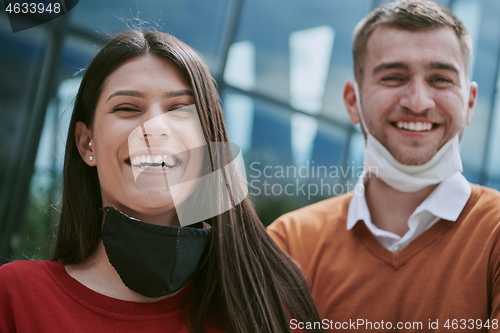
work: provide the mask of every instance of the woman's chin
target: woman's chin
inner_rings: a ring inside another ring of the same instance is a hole
[[[156,222],[159,218],[162,222],[166,217],[168,220],[176,218],[177,213],[173,204],[171,201],[167,202],[163,201],[147,201],[141,200],[139,201],[135,201],[133,205],[129,205],[122,207],[121,211],[130,217],[134,218],[150,223],[155,223],[160,224]],[[170,224],[169,222],[164,224]]]
[[[143,189],[163,190],[167,190],[168,188],[168,183],[167,178],[166,176],[161,174],[145,175],[144,176],[144,173],[137,177],[135,181],[137,186]]]
[[[115,196],[115,200],[110,200],[117,204],[110,204],[118,209],[127,210],[143,213],[151,213],[151,210],[156,211],[167,211],[173,209],[174,205],[170,191],[167,189],[147,189],[135,187],[135,188],[127,192],[126,196],[120,199]]]
[[[137,210],[141,210],[141,208],[145,210],[167,208],[165,209],[170,209],[174,207],[174,205],[170,191],[163,189],[150,189],[143,191],[143,195],[138,196],[132,199],[133,205]]]

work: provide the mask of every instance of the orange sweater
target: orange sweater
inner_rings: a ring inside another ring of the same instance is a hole
[[[268,227],[269,235],[301,266],[320,314],[324,328],[357,331],[424,332],[428,331],[449,332],[467,331],[472,332],[500,331],[500,192],[476,185],[472,185],[472,193],[458,220],[454,222],[442,220],[438,222],[398,253],[391,253],[377,241],[361,221],[351,231],[346,230],[346,217],[351,196],[348,194],[326,200],[284,215]]]

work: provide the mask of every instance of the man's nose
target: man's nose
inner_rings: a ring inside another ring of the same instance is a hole
[[[435,107],[435,102],[433,96],[433,92],[429,88],[424,79],[419,79],[415,78],[410,81],[403,89],[401,98],[400,99],[400,106],[408,109],[416,113],[421,113],[426,111]]]

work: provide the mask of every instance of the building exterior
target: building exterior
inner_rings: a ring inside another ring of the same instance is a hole
[[[352,79],[351,36],[356,23],[382,1],[374,0],[210,0],[131,1],[127,0],[87,0],[78,2],[75,8],[58,19],[24,31],[13,33],[4,9],[0,10],[0,152],[2,156],[0,163],[0,264],[13,259],[47,258],[57,222],[61,188],[62,159],[71,106],[81,78],[81,72],[99,49],[108,33],[118,32],[132,24],[148,26],[171,33],[197,49],[207,61],[216,79],[224,108],[231,140],[241,147],[245,161],[247,181],[262,220],[266,225],[283,213],[321,199],[351,191],[362,164],[363,138],[359,128],[350,124],[341,98],[344,81]],[[500,106],[499,81],[500,47],[500,2],[493,0],[438,0],[449,7],[465,24],[473,39],[472,79],[479,84],[479,96],[472,123],[466,131],[461,146],[465,174],[469,181],[500,189]]]

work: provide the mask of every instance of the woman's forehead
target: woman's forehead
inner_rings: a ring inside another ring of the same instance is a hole
[[[142,86],[148,91],[152,88],[165,90],[165,91],[185,89],[183,90],[192,90],[184,77],[183,73],[179,67],[170,60],[151,55],[146,55],[129,59],[120,65],[105,79],[102,91],[110,93],[109,90],[133,90],[132,87],[139,88]]]

